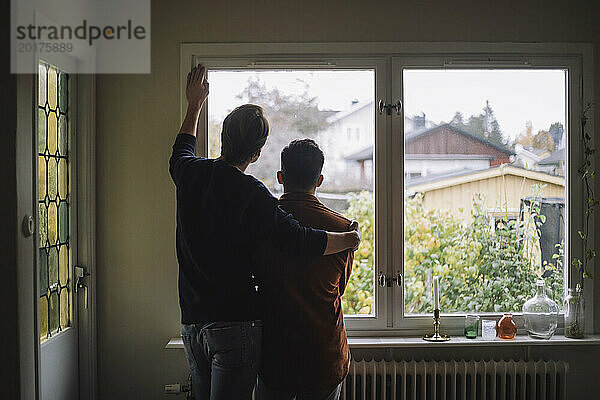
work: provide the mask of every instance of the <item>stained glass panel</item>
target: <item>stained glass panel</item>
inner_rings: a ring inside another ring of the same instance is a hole
[[[47,78],[48,82],[47,88],[48,98],[48,104],[51,110],[55,110],[57,106],[57,70],[54,66],[48,66],[48,76]]]
[[[48,257],[46,249],[39,249],[39,273],[40,295],[42,296],[46,294],[48,290]]]
[[[68,239],[68,227],[69,229],[68,220],[68,204],[64,201],[62,201],[59,206],[58,212],[58,223],[59,241],[62,243],[66,243]]]
[[[58,283],[58,251],[56,247],[51,247],[48,254],[48,272],[49,286],[52,291],[57,287]]]
[[[57,116],[55,112],[51,111],[48,115],[48,123],[47,127],[48,135],[48,148],[50,155],[56,155],[57,147]]]
[[[66,115],[60,114],[58,122],[58,142],[59,154],[63,156],[67,155],[68,147],[67,126]]]
[[[59,326],[59,298],[58,293],[55,291],[50,294],[49,305],[49,328],[51,333],[57,331]]]
[[[46,184],[47,166],[45,158],[42,156],[38,156],[38,193],[39,191],[38,198],[40,200],[44,200],[46,195]]]
[[[69,277],[69,251],[67,245],[62,245],[59,250],[59,282],[62,287],[67,286]]]
[[[71,323],[71,295],[70,232],[69,157],[69,76],[54,66],[41,62],[39,66],[37,127],[38,131],[38,213],[39,247],[38,261],[40,302],[40,339],[45,340],[54,334],[69,327]]]
[[[46,125],[47,121],[45,110],[39,107],[38,112],[38,133],[39,137],[38,142],[38,153],[44,154],[46,149],[46,138],[47,134]]]
[[[61,158],[58,163],[58,193],[61,200],[66,200],[67,196],[67,181],[68,177],[67,172],[68,174],[67,167],[67,159]]]
[[[57,209],[56,204],[53,202],[48,205],[48,241],[50,245],[56,244],[58,235]]]
[[[47,210],[46,205],[42,203],[38,205],[38,220],[39,240],[40,246],[47,246]]]
[[[48,184],[48,196],[51,201],[55,200],[57,195],[57,179],[58,181],[57,172],[57,158],[51,157],[47,163],[48,173],[47,178],[48,176],[47,186]]]
[[[40,299],[40,306],[39,310],[40,318],[40,337],[43,341],[48,335],[48,302],[46,296],[42,296]]]
[[[64,329],[70,325],[70,319],[69,300],[70,294],[69,289],[65,288],[60,291],[60,325],[61,329]]]
[[[46,96],[47,90],[47,70],[44,64],[39,64],[38,81],[38,102],[39,106],[44,107],[47,100]]]

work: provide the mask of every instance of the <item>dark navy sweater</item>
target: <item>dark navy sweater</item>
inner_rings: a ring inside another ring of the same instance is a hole
[[[188,134],[179,134],[175,141],[170,162],[170,173],[177,189],[177,213],[176,246],[179,268],[179,297],[183,323],[187,324],[217,321],[246,321],[260,318],[256,276],[255,253],[258,244],[268,241],[284,252],[300,256],[318,256],[324,253],[327,243],[326,232],[300,226],[292,216],[278,207],[278,201],[260,181],[221,160],[207,159],[195,156],[195,137]]]

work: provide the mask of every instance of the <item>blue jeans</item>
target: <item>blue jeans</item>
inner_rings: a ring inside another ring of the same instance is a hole
[[[339,400],[343,382],[334,388],[333,389],[302,392],[285,392],[269,389],[265,384],[259,376],[256,391],[256,400]]]
[[[190,367],[192,379],[192,393],[195,400],[250,399],[255,385],[261,350],[262,321],[242,321],[240,322],[214,322],[206,324],[182,325],[182,336],[186,354]]]

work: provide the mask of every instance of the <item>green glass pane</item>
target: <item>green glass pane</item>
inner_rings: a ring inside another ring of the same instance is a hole
[[[47,181],[48,189],[48,195],[50,200],[54,200],[57,196],[58,172],[57,159],[51,157],[48,161],[48,183]]]
[[[58,219],[59,241],[62,243],[66,243],[68,239],[69,230],[68,211],[68,203],[62,200],[58,208]]]
[[[69,261],[69,248],[65,245],[61,245],[59,251],[59,275],[60,285],[64,287],[68,284],[70,274]]]
[[[47,246],[47,225],[48,221],[47,216],[47,209],[44,203],[38,203],[38,219],[39,241],[39,246],[42,247]]]
[[[59,154],[65,157],[68,153],[67,119],[65,115],[60,115],[58,119],[58,146]]]
[[[47,133],[46,126],[47,120],[46,115],[44,109],[38,109],[38,154],[44,154],[46,149]]]
[[[38,200],[44,200],[47,193],[46,192],[47,188],[46,184],[47,172],[47,162],[44,156],[38,156]]]
[[[46,103],[46,92],[47,94],[46,85],[47,73],[46,68],[44,64],[40,63],[38,67],[38,104],[43,107]]]
[[[48,103],[51,110],[55,110],[57,106],[57,69],[53,66],[49,66],[47,78],[48,82]]]
[[[40,306],[39,310],[40,322],[40,338],[42,342],[47,338],[48,332],[48,303],[47,298],[44,296],[40,298]]]
[[[39,275],[39,283],[40,295],[42,296],[46,294],[48,290],[48,255],[46,249],[42,248],[39,251],[38,261]]]
[[[70,294],[68,288],[63,288],[60,293],[60,324],[61,330],[63,330],[70,326]]]
[[[57,115],[55,112],[51,112],[48,114],[47,129],[47,134],[48,132],[47,138],[48,150],[50,155],[56,155],[57,151],[57,138],[58,126]]]
[[[66,200],[68,195],[68,178],[67,159],[62,158],[58,160],[58,193],[61,200]]]
[[[58,292],[55,291],[51,293],[49,301],[49,329],[51,333],[53,333],[58,330],[59,322],[59,299]]]
[[[68,83],[67,74],[61,72],[59,75],[59,89],[58,93],[59,99],[59,108],[61,113],[67,113],[68,87]]]
[[[49,286],[52,291],[58,283],[58,251],[56,247],[49,248],[48,261],[48,272]]]

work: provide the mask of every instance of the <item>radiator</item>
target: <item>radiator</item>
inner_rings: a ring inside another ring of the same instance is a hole
[[[566,380],[569,364],[561,361],[418,361],[352,361],[349,373],[343,385],[341,399],[346,400],[528,400],[567,400],[566,391]]]

